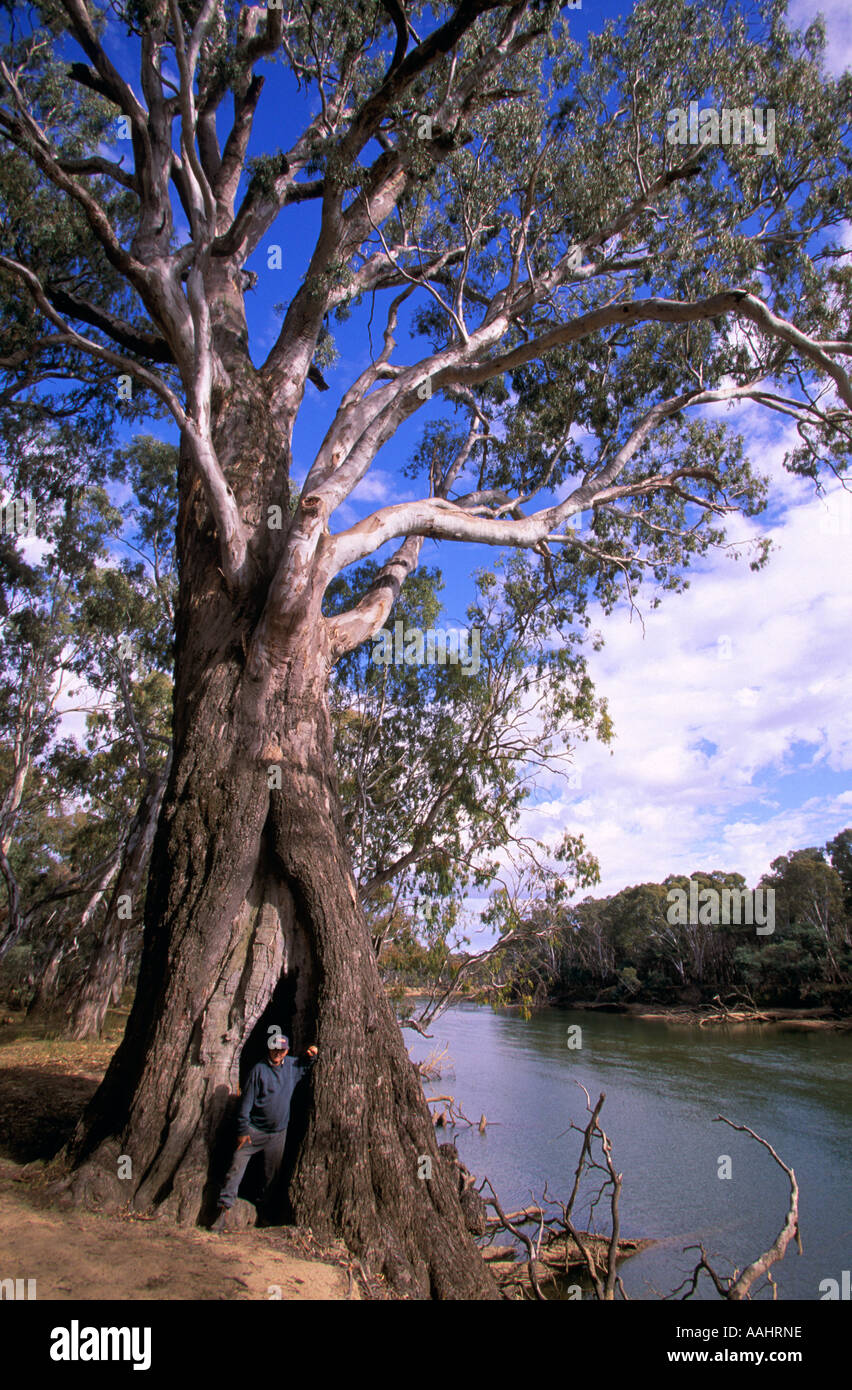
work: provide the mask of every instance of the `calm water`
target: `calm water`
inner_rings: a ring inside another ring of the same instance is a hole
[[[510,1011],[496,1013],[487,1007],[459,1004],[434,1023],[431,1042],[407,1031],[409,1054],[419,1061],[434,1047],[448,1044],[450,1060],[440,1081],[427,1085],[427,1094],[452,1094],[468,1117],[498,1122],[483,1133],[462,1127],[447,1132],[472,1173],[490,1178],[506,1211],[526,1205],[548,1185],[551,1195],[569,1195],[581,1137],[567,1130],[571,1122],[585,1124],[585,1099],[574,1080],[584,1083],[595,1102],[601,1089],[607,1094],[600,1120],[612,1140],[615,1167],[625,1175],[620,1208],[622,1236],[652,1236],[663,1243],[622,1264],[625,1287],[631,1298],[652,1298],[679,1285],[697,1256],[682,1254],[682,1246],[702,1241],[720,1274],[742,1267],[770,1245],[780,1229],[790,1193],[787,1178],[768,1153],[752,1139],[712,1120],[719,1113],[758,1132],[796,1172],[799,1185],[803,1256],[792,1245],[783,1261],[772,1268],[780,1299],[820,1299],[819,1282],[852,1267],[852,1035],[826,1032],[784,1032],[759,1026],[699,1029],[588,1012],[548,1009],[525,1021]],[[569,1026],[582,1027],[582,1049],[570,1050],[567,1044]],[[732,1159],[731,1180],[717,1177],[719,1155]],[[603,1210],[597,1229],[607,1229]]]

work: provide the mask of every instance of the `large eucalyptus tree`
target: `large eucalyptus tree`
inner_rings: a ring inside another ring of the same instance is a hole
[[[296,1217],[321,1232],[333,1228],[399,1287],[419,1295],[487,1297],[493,1286],[468,1236],[379,975],[344,844],[325,687],[332,664],[383,626],[426,538],[537,550],[545,585],[586,572],[591,593],[634,592],[643,574],[674,588],[687,561],[721,539],[727,510],[755,510],[763,497],[738,438],[700,407],[748,398],[797,421],[800,440],[788,463],[804,473],[843,460],[850,446],[850,285],[838,230],[850,204],[849,85],[823,76],[819,30],[791,38],[777,2],[749,8],[655,0],[580,47],[569,36],[571,16],[545,0],[466,0],[436,7],[375,0],[240,7],[223,0],[47,0],[9,20],[0,133],[23,198],[6,200],[0,272],[25,305],[8,318],[7,389],[43,391],[50,374],[95,381],[126,377],[168,409],[180,430],[174,758],[153,851],[139,989],[125,1038],[72,1146],[77,1192],[198,1219],[209,1153],[247,1032],[286,1013],[295,1045],[320,1044],[310,1113],[290,1191]],[[441,396],[456,411],[464,439],[456,452],[425,458],[419,499],[394,502],[353,523],[339,511],[407,419]],[[290,493],[293,430],[334,314],[384,315],[384,341],[327,409],[327,430],[297,496]],[[264,250],[272,231],[304,265],[275,342],[262,361],[246,330],[247,259]],[[691,103],[775,110],[776,149],[670,143],[668,112]],[[303,100],[307,119],[291,146],[248,158],[261,104]],[[333,577],[390,544],[377,579],[347,612],[326,616],[322,599]],[[132,161],[108,156],[118,120],[132,139]],[[115,1180],[117,1155],[133,1156],[133,1184]],[[416,330],[415,346],[397,346],[399,326]],[[419,1180],[422,1154],[434,1157],[432,1180]]]

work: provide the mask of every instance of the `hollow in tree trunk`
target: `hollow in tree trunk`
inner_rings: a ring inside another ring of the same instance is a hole
[[[439,1156],[425,1098],[379,976],[366,921],[358,902],[342,825],[326,696],[329,660],[319,616],[323,585],[308,586],[300,616],[273,635],[263,624],[263,599],[234,605],[225,594],[208,530],[185,525],[198,493],[185,471],[178,535],[182,553],[175,690],[173,764],[156,833],[148,878],[143,949],[134,1004],[122,1042],[66,1153],[73,1167],[69,1187],[76,1200],[157,1210],[187,1224],[210,1213],[218,1185],[210,1161],[238,1083],[244,1045],[262,1046],[273,1023],[289,1035],[294,1053],[316,1041],[319,1051],[307,1116],[288,1190],[294,1219],[320,1235],[336,1235],[399,1291],[418,1297],[489,1298],[499,1294],[464,1223],[454,1170]],[[120,1156],[130,1158],[132,1177],[118,1178]],[[241,431],[233,421],[227,438],[238,448]],[[247,432],[258,412],[241,416]]]

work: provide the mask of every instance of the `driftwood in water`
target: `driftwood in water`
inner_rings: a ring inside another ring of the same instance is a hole
[[[587,1089],[581,1086],[590,1118],[584,1129],[572,1123],[569,1127],[582,1133],[583,1141],[568,1202],[550,1198],[545,1187],[542,1202],[513,1213],[505,1214],[490,1182],[485,1178],[481,1191],[487,1186],[492,1194],[484,1200],[494,1213],[488,1223],[493,1237],[501,1228],[527,1249],[527,1259],[494,1272],[502,1286],[518,1285],[531,1288],[534,1297],[543,1301],[546,1297],[541,1284],[552,1282],[575,1267],[582,1268],[591,1280],[598,1300],[613,1301],[617,1287],[623,1298],[627,1297],[618,1274],[618,1260],[642,1247],[642,1242],[621,1241],[619,1209],[622,1176],[613,1165],[611,1142],[598,1120],[606,1096],[602,1092],[594,1108]],[[600,1189],[592,1204],[593,1209],[608,1194],[609,1200],[611,1233],[607,1238],[575,1229],[572,1216],[583,1174],[587,1169],[600,1171],[604,1176]],[[538,1230],[534,1239],[524,1228],[528,1223],[538,1223]],[[595,1144],[600,1146],[600,1157],[595,1152]]]
[[[598,1119],[605,1097],[602,1093],[593,1111],[586,1091],[590,1120],[582,1132],[584,1137],[572,1191],[566,1203],[548,1197],[546,1186],[542,1201],[506,1214],[494,1192],[484,1201],[494,1214],[488,1216],[486,1226],[491,1239],[504,1230],[526,1249],[527,1259],[518,1259],[519,1247],[493,1246],[482,1251],[483,1257],[492,1265],[495,1278],[508,1296],[546,1298],[545,1289],[556,1294],[559,1281],[583,1271],[591,1281],[596,1299],[612,1300],[615,1288],[627,1298],[618,1270],[618,1262],[655,1244],[653,1240],[620,1238],[618,1204],[622,1176],[614,1171],[610,1142]],[[776,1239],[766,1250],[742,1269],[727,1277],[716,1273],[702,1244],[685,1248],[699,1250],[700,1258],[692,1272],[670,1296],[693,1297],[703,1273],[709,1278],[720,1297],[735,1302],[749,1299],[763,1277],[776,1295],[771,1266],[782,1259],[794,1240],[801,1254],[798,1205],[799,1188],[794,1170],[786,1164],[768,1142],[748,1127],[719,1114],[715,1120],[747,1135],[765,1148],[787,1177],[790,1191],[788,1208]],[[612,1228],[609,1235],[575,1229],[572,1213],[584,1169],[600,1169],[606,1176],[589,1209],[594,1209],[608,1192]],[[596,1138],[600,1144],[603,1162],[597,1160],[591,1145]],[[523,1228],[531,1225],[538,1228],[534,1239]]]
[[[686,1248],[699,1250],[701,1257],[688,1280],[684,1281],[675,1292],[679,1292],[689,1284],[688,1291],[682,1296],[689,1297],[695,1292],[702,1271],[709,1276],[718,1294],[724,1299],[732,1301],[749,1300],[753,1286],[764,1274],[775,1298],[777,1292],[770,1270],[772,1265],[783,1258],[790,1243],[795,1240],[799,1253],[802,1254],[798,1207],[799,1188],[794,1170],[785,1164],[771,1145],[747,1126],[736,1124],[720,1114],[714,1120],[727,1124],[730,1128],[747,1134],[766,1149],[787,1177],[790,1190],[788,1209],[777,1237],[770,1247],[744,1268],[741,1273],[736,1270],[732,1276],[720,1276],[711,1266],[703,1244]]]
[[[535,1274],[539,1287],[556,1284],[561,1277],[588,1272],[588,1258],[592,1259],[599,1277],[606,1276],[610,1237],[590,1232],[578,1232],[579,1242],[572,1236],[563,1237],[555,1233],[549,1238],[545,1235],[535,1263]],[[503,1265],[493,1271],[502,1289],[525,1291],[533,1289],[528,1261],[514,1259],[513,1263],[504,1266],[503,1262],[518,1255],[514,1247],[494,1247],[501,1253],[489,1257]],[[654,1240],[619,1238],[616,1258],[618,1262],[655,1244]],[[489,1252],[484,1252],[487,1259]]]

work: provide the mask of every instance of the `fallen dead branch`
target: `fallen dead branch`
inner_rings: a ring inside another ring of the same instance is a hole
[[[572,1122],[564,1133],[575,1130],[583,1136],[568,1201],[550,1197],[546,1185],[540,1201],[532,1193],[529,1205],[506,1213],[487,1176],[477,1191],[488,1213],[478,1229],[485,1232],[486,1242],[481,1248],[483,1259],[491,1265],[499,1285],[508,1295],[546,1300],[567,1276],[585,1273],[599,1301],[614,1301],[617,1291],[625,1301],[628,1297],[617,1268],[622,1260],[655,1244],[654,1240],[622,1238],[620,1234],[620,1200],[624,1177],[614,1165],[611,1140],[599,1121],[606,1094],[601,1093],[594,1107],[587,1089],[577,1082],[585,1097],[588,1119],[584,1127]],[[733,1301],[748,1299],[755,1284],[764,1274],[777,1294],[770,1270],[795,1239],[801,1254],[798,1208],[799,1190],[794,1170],[786,1165],[769,1143],[750,1128],[718,1115],[714,1119],[746,1134],[764,1147],[786,1174],[790,1185],[790,1203],[780,1231],[772,1245],[740,1272],[724,1278],[714,1269],[702,1244],[685,1248],[698,1250],[701,1257],[690,1276],[666,1298],[676,1298],[688,1284],[683,1299],[694,1295],[702,1272],[708,1276],[721,1298]],[[578,1229],[573,1216],[584,1176],[595,1171],[601,1174],[601,1184],[589,1204],[590,1218],[603,1200],[609,1207],[609,1234]],[[435,1122],[476,1124],[461,1112],[452,1095],[430,1096],[429,1102],[448,1106]],[[514,1238],[515,1245],[493,1244],[502,1231]],[[480,1132],[487,1123],[484,1115],[479,1122]],[[536,1228],[534,1236],[525,1229],[529,1225]],[[527,1258],[517,1258],[523,1249]]]
[[[454,1100],[453,1095],[426,1096],[427,1104],[439,1103],[448,1105],[448,1110],[435,1117],[434,1122],[436,1126],[445,1126],[457,1127],[462,1124],[471,1127],[477,1127],[480,1133],[485,1132],[487,1126],[500,1124],[501,1122],[488,1120],[483,1113],[478,1121],[468,1118]]]
[[[769,1143],[747,1126],[736,1124],[722,1115],[717,1115],[714,1122],[723,1122],[735,1130],[746,1133],[764,1147],[786,1174],[790,1185],[790,1195],[788,1209],[780,1231],[772,1245],[741,1272],[736,1271],[729,1277],[720,1276],[711,1266],[703,1245],[685,1247],[686,1250],[698,1249],[701,1256],[691,1275],[674,1291],[673,1298],[689,1282],[689,1287],[683,1298],[689,1298],[696,1290],[701,1273],[705,1271],[722,1299],[733,1301],[749,1300],[752,1286],[761,1276],[766,1275],[775,1300],[778,1289],[769,1271],[772,1265],[783,1258],[791,1241],[795,1239],[800,1255],[802,1250],[798,1211],[799,1188],[794,1170],[786,1165]]]
[[[417,1069],[421,1077],[426,1080],[440,1080],[445,1064],[452,1061],[449,1056],[449,1047],[447,1043],[443,1048],[434,1047],[424,1060],[417,1064]]]
[[[582,1086],[590,1119],[584,1127],[570,1125],[584,1135],[572,1188],[566,1203],[548,1196],[546,1187],[541,1201],[509,1214],[504,1212],[488,1179],[480,1186],[480,1195],[487,1184],[493,1196],[483,1198],[493,1212],[486,1222],[492,1241],[500,1229],[507,1232],[526,1247],[527,1258],[494,1272],[503,1287],[513,1286],[524,1292],[529,1288],[536,1299],[544,1299],[542,1284],[555,1285],[559,1278],[580,1267],[588,1274],[598,1300],[613,1301],[617,1287],[623,1299],[627,1298],[618,1270],[618,1261],[653,1242],[621,1240],[619,1210],[622,1176],[614,1168],[611,1141],[598,1120],[606,1095],[602,1093],[593,1109],[588,1091]],[[590,1204],[590,1215],[605,1195],[609,1196],[610,1234],[606,1236],[577,1229],[572,1218],[583,1174],[595,1170],[604,1175],[600,1189]],[[534,1241],[522,1228],[529,1223],[538,1223],[538,1233]],[[595,1153],[596,1142],[600,1149],[600,1158]]]

